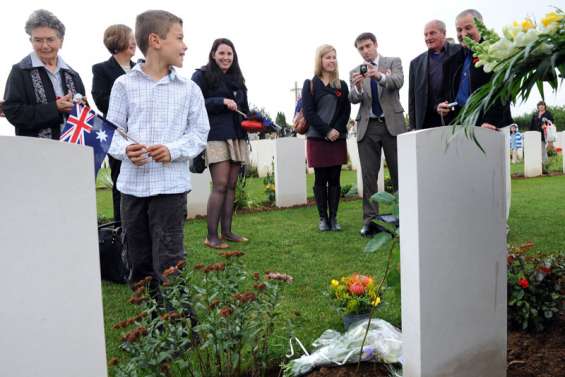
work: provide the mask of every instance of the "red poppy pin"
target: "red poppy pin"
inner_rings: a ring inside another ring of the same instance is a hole
[[[479,61],[479,57],[475,56],[474,55],[472,61],[473,65],[476,65]]]
[[[342,93],[340,90],[336,90],[335,94],[336,94],[337,97],[341,97]]]

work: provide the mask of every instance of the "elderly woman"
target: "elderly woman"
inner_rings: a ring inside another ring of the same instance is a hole
[[[105,31],[103,41],[105,46],[112,56],[107,61],[96,64],[92,67],[93,78],[92,89],[92,94],[95,104],[102,113],[107,114],[111,90],[115,80],[120,76],[130,71],[134,64],[132,60],[136,50],[136,44],[132,29],[125,25],[119,24],[109,26]],[[122,162],[108,155],[109,162],[113,187],[112,191],[113,201],[114,217],[115,221],[120,221],[120,193],[117,189],[117,180]]]
[[[66,114],[70,112],[73,104],[72,100],[75,94],[79,93],[84,96],[85,90],[80,76],[64,62],[58,53],[62,46],[65,33],[65,27],[59,19],[49,11],[43,10],[37,10],[32,13],[25,26],[25,31],[29,35],[33,51],[21,61],[13,66],[8,78],[6,85],[3,108],[6,118],[15,128],[16,135],[55,139],[59,139],[61,129],[65,122]]]

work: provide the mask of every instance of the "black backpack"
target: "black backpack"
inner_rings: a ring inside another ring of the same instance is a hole
[[[129,276],[129,268],[125,254],[122,241],[122,230],[119,222],[113,222],[104,224],[98,226],[100,265],[102,279],[116,283],[126,283]]]

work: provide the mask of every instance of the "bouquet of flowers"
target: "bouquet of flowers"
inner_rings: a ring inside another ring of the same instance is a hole
[[[241,125],[244,129],[246,131],[250,133],[263,132],[277,132],[281,130],[281,127],[275,124],[267,113],[262,109],[252,109],[246,117],[241,123]]]
[[[473,51],[475,67],[482,67],[486,73],[494,72],[490,82],[474,92],[460,113],[457,120],[465,126],[474,125],[480,114],[497,101],[505,102],[510,101],[515,102],[518,98],[526,100],[535,84],[543,98],[544,94],[543,83],[547,81],[553,90],[557,89],[560,82],[565,76],[565,13],[559,9],[548,13],[537,23],[529,17],[520,22],[516,21],[511,25],[504,27],[501,36],[492,30],[488,30],[480,20],[475,21],[483,39],[479,44],[466,36],[465,42]]]
[[[332,279],[330,283],[330,296],[335,299],[338,307],[342,311],[346,314],[360,314],[369,313],[372,307],[376,307],[381,303],[381,299],[377,291],[377,287],[372,276],[361,275],[356,273],[351,275],[342,277],[338,280]]]

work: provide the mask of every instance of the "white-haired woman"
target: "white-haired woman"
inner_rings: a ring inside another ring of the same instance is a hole
[[[337,231],[341,229],[337,219],[337,213],[341,190],[340,185],[341,166],[347,162],[347,150],[346,146],[347,128],[351,109],[348,97],[349,93],[347,83],[339,79],[338,67],[335,48],[329,45],[321,45],[316,51],[315,60],[314,77],[304,82],[302,90],[303,111],[309,126],[307,133],[307,158],[309,167],[314,168],[315,174],[315,182],[313,190],[320,218],[319,231]]]
[[[66,114],[71,111],[73,104],[72,100],[75,94],[79,93],[84,96],[86,91],[79,75],[63,61],[59,54],[65,34],[65,26],[57,17],[47,10],[35,10],[25,24],[25,31],[29,35],[33,51],[21,61],[13,66],[7,81],[4,98],[3,110],[7,119],[15,128],[16,135],[55,139],[59,139],[61,129],[65,122]]]

